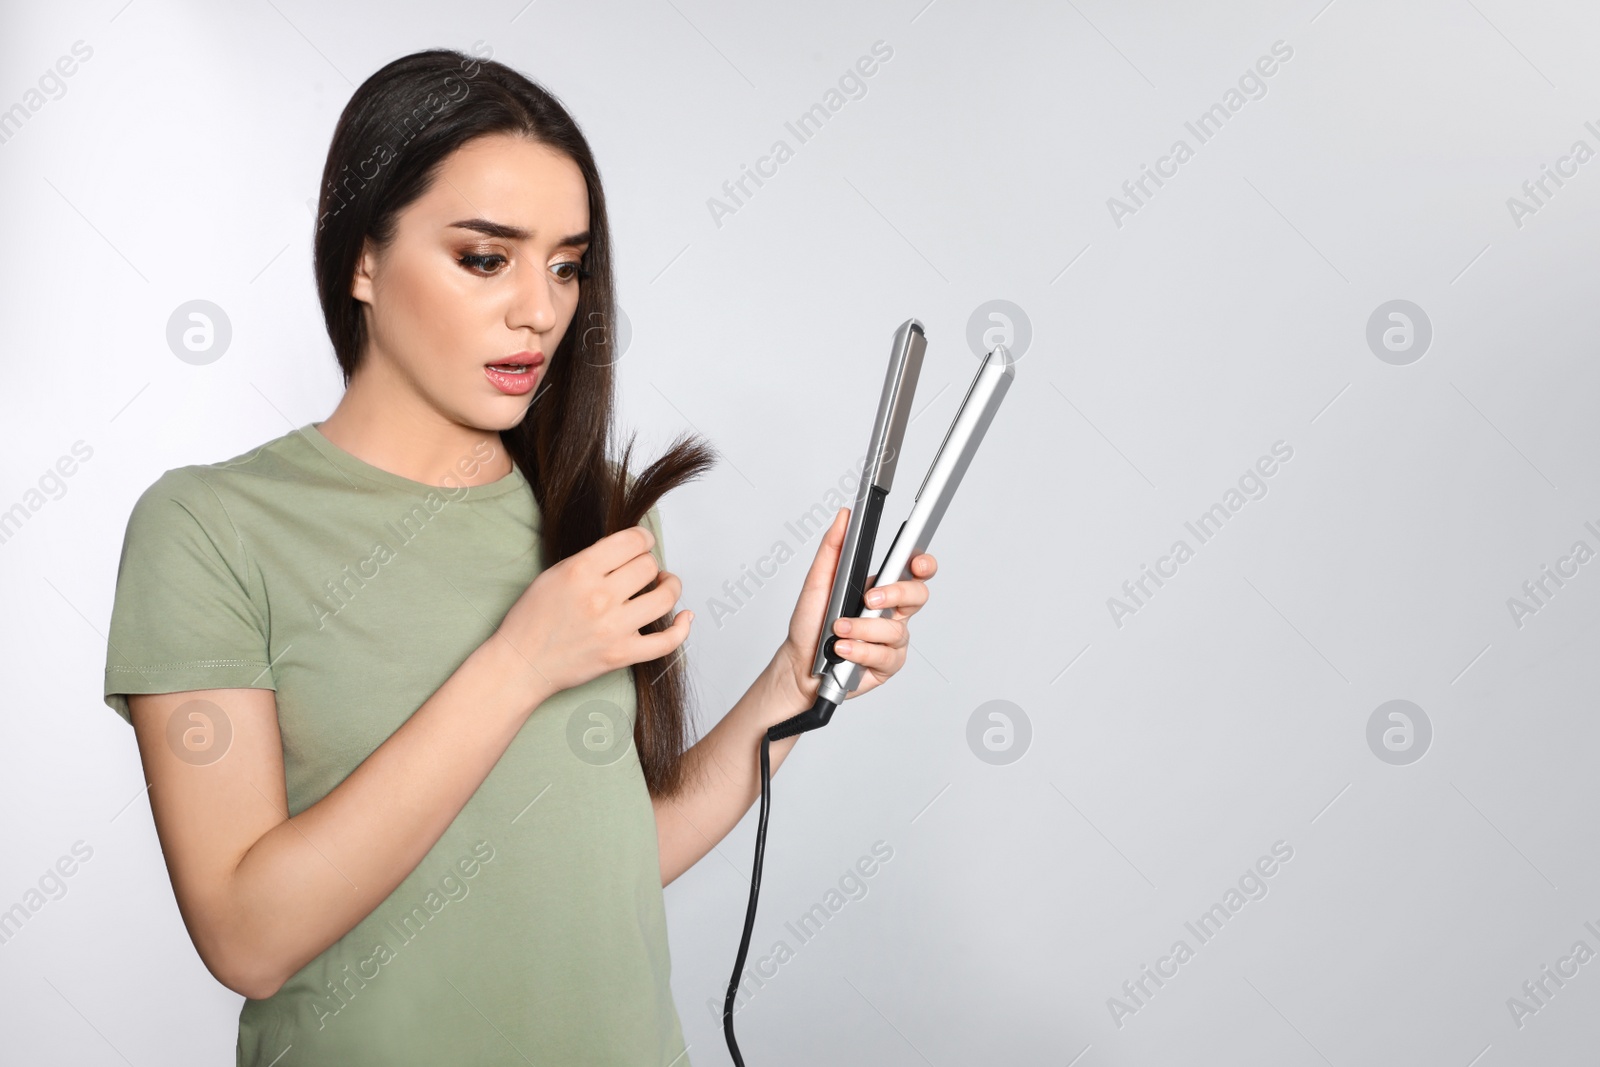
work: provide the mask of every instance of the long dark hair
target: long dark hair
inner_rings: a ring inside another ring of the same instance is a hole
[[[698,437],[681,433],[667,452],[634,478],[628,472],[633,436],[615,464],[609,457],[613,427],[615,307],[612,248],[603,190],[591,149],[575,121],[553,94],[499,61],[436,48],[407,55],[388,63],[365,80],[346,105],[334,130],[323,174],[314,245],[314,269],[326,326],[347,387],[368,341],[361,305],[349,291],[365,239],[380,251],[394,238],[398,213],[429,189],[444,158],[472,138],[495,133],[519,134],[566,155],[582,171],[587,187],[591,237],[575,317],[551,358],[533,410],[515,427],[500,433],[503,444],[530,484],[541,513],[540,546],[547,567],[614,532],[639,523],[665,493],[711,468],[716,453]],[[681,645],[675,654],[632,666],[637,699],[633,738],[651,797],[674,795],[684,783],[683,754],[689,742],[686,669]],[[658,632],[671,624],[670,613],[641,628],[643,633]]]

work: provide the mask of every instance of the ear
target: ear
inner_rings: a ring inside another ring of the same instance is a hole
[[[376,257],[372,251],[369,239],[364,239],[361,253],[355,268],[351,288],[351,297],[369,305],[373,303],[373,274],[376,268]]]

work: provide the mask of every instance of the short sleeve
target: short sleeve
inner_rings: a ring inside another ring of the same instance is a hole
[[[167,471],[140,496],[129,517],[120,557],[108,641],[104,686],[105,703],[131,724],[128,695],[220,688],[276,688],[270,672],[265,594],[239,535],[212,485],[188,467]]]

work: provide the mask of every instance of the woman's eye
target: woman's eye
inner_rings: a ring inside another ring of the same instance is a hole
[[[472,270],[483,271],[490,274],[494,273],[494,265],[505,261],[505,257],[495,254],[484,255],[480,254],[467,253],[460,256],[458,261],[462,266]]]
[[[555,265],[555,269],[570,268],[569,272],[561,276],[561,280],[566,282],[590,277],[589,272],[584,269],[580,261],[565,261]]]

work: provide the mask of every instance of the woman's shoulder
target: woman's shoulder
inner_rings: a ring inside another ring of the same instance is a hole
[[[131,519],[151,520],[181,512],[197,519],[225,516],[230,501],[257,494],[263,486],[275,483],[302,485],[316,472],[316,450],[303,440],[300,430],[293,430],[225,459],[191,463],[166,469],[144,488],[134,504]]]

